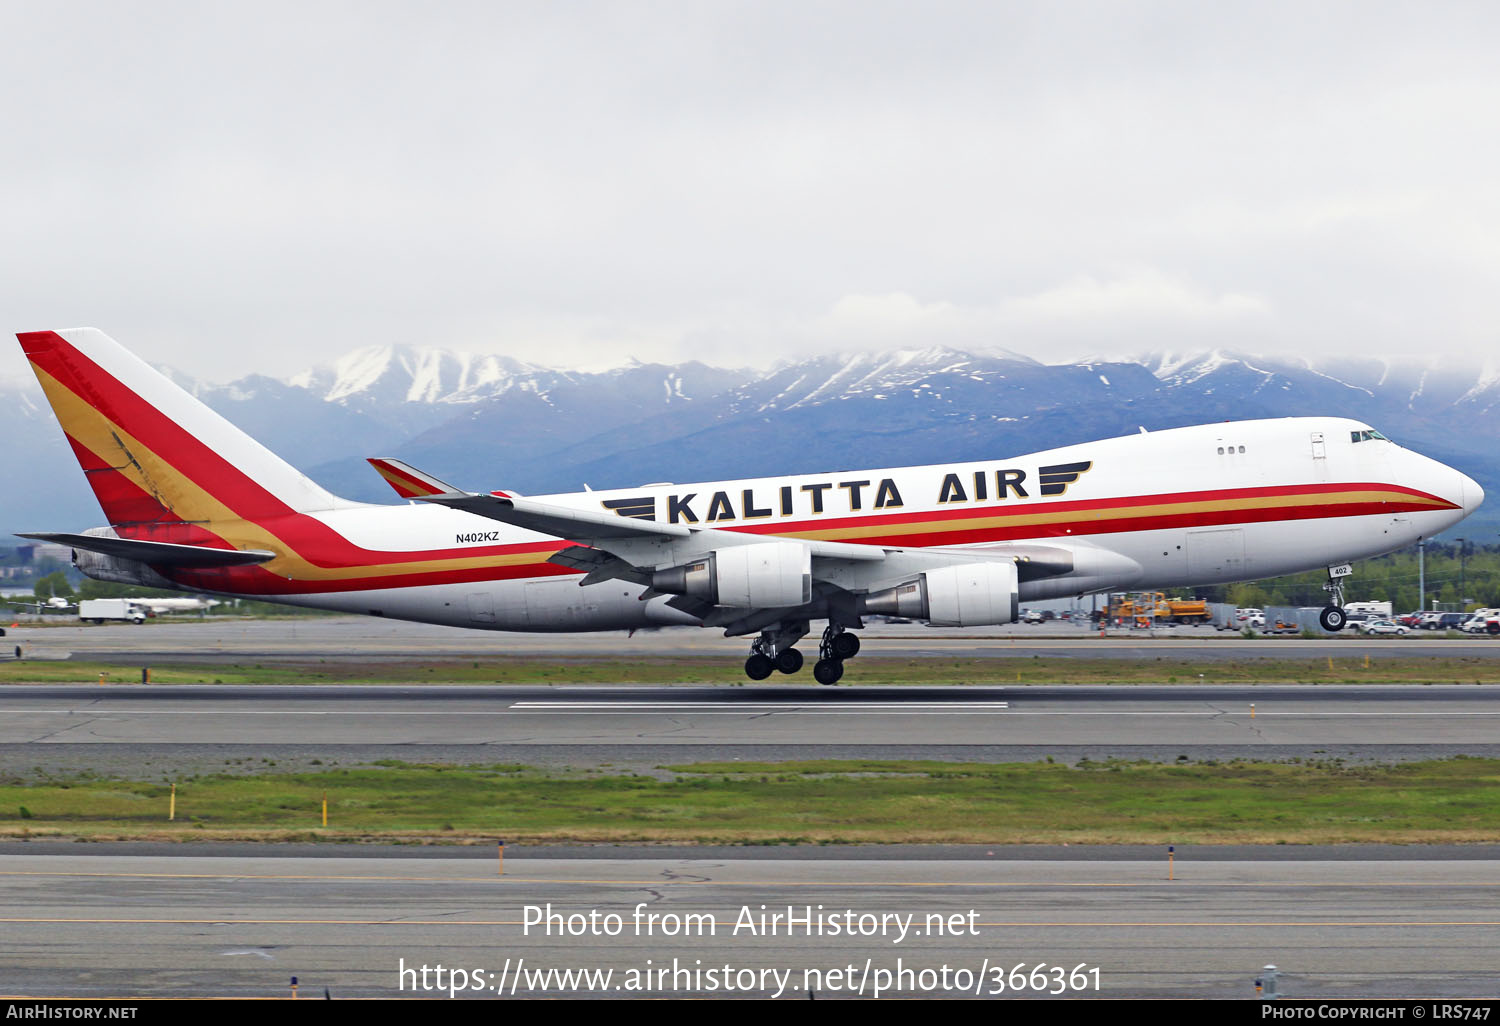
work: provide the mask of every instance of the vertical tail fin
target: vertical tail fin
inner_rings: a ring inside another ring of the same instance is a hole
[[[308,512],[350,505],[322,488],[97,329],[77,329],[21,333],[17,336],[110,524],[117,527],[198,524],[237,519],[255,521],[295,512]]]

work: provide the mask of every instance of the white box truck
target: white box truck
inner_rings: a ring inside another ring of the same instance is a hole
[[[78,615],[80,620],[97,624],[110,620],[132,621],[137,624],[142,624],[149,614],[148,608],[130,600],[121,598],[107,598],[103,599],[87,599],[80,601]]]

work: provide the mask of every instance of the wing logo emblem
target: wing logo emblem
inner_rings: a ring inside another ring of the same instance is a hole
[[[1040,494],[1044,496],[1054,496],[1063,494],[1071,484],[1076,483],[1079,477],[1091,469],[1092,460],[1067,464],[1050,466],[1039,468]]]
[[[605,508],[613,511],[621,517],[633,518],[654,521],[656,508],[655,498],[650,496],[602,500],[601,505]]]

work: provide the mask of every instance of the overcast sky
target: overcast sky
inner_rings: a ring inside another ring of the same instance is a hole
[[[1006,3],[750,2],[86,3],[1,1],[0,302],[7,331],[96,325],[145,357],[217,381],[256,371],[285,375],[363,344],[418,343],[500,352],[555,366],[694,357],[739,367],[812,352],[934,344],[1006,348],[1050,360],[1092,353],[1227,347],[1253,352],[1420,354],[1466,361],[1500,346],[1500,4],[1478,3]],[[25,373],[15,345],[0,350],[0,378]]]

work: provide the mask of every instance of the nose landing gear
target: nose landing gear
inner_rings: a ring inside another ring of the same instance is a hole
[[[1324,630],[1333,633],[1340,631],[1347,623],[1347,616],[1343,608],[1344,602],[1343,579],[1353,574],[1353,567],[1349,563],[1328,567],[1329,580],[1322,587],[1328,592],[1330,600],[1320,613],[1319,621]]]

